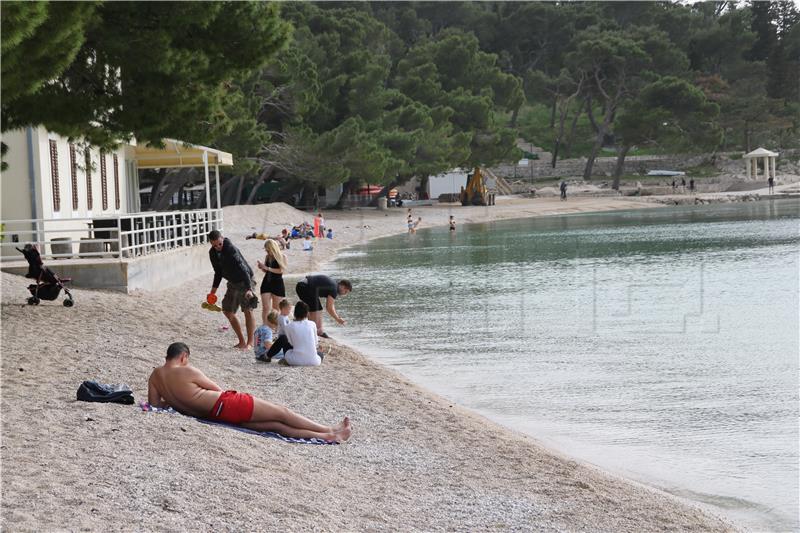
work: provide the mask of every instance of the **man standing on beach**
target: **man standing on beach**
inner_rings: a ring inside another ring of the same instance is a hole
[[[189,364],[190,351],[186,344],[177,341],[168,347],[165,364],[153,370],[148,381],[148,403],[154,407],[165,408],[170,407],[186,415],[240,426],[257,431],[271,431],[292,438],[315,438],[337,442],[347,441],[352,431],[349,418],[345,417],[337,426],[325,426],[314,422],[282,406],[232,390],[224,391],[199,370]]]
[[[248,350],[252,348],[255,320],[252,310],[257,307],[258,299],[254,292],[256,286],[252,270],[243,257],[238,248],[234,246],[228,238],[224,238],[219,230],[212,230],[208,235],[208,239],[211,245],[209,252],[209,257],[214,270],[214,277],[210,293],[215,294],[223,278],[227,279],[227,286],[226,293],[222,301],[222,310],[238,338],[239,343],[234,347],[243,350]],[[241,308],[245,316],[245,322],[247,337],[244,337],[240,323],[235,313]]]
[[[296,292],[301,301],[307,304],[309,308],[309,319],[316,324],[318,337],[329,338],[322,328],[322,307],[320,301],[321,296],[326,298],[326,310],[341,326],[346,323],[337,313],[335,307],[335,300],[339,295],[344,296],[352,291],[352,285],[347,279],[342,279],[337,282],[325,275],[310,275],[296,284]]]

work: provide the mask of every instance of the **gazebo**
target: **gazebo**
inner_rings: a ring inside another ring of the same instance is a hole
[[[746,171],[747,179],[756,179],[759,177],[758,168],[758,159],[763,157],[764,179],[776,178],[776,160],[780,153],[770,151],[760,147],[744,155],[743,158],[746,162]]]

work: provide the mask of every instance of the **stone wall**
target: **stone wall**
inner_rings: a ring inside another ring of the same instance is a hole
[[[495,174],[507,179],[527,179],[582,177],[587,162],[586,158],[559,160],[555,168],[551,167],[549,160],[542,159],[529,161],[528,166],[508,165],[500,165],[490,168]],[[624,173],[629,174],[639,173],[644,174],[651,170],[675,170],[695,166],[707,160],[708,155],[698,155],[633,156],[627,157],[624,164]],[[616,167],[616,157],[600,157],[595,159],[592,175],[599,177],[608,177],[612,176]]]

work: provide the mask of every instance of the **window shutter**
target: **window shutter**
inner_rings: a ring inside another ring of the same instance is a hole
[[[91,168],[92,170],[91,152],[88,147],[85,151],[85,171],[87,190],[87,209],[90,210],[93,208],[93,198],[92,183]]]
[[[78,210],[79,206],[78,186],[76,152],[75,147],[71,142],[69,145],[70,169],[72,192],[72,202],[73,210]]]
[[[100,161],[101,183],[102,205],[103,211],[108,210],[108,192],[107,175],[106,160],[106,156],[105,152],[101,150],[100,153]]]
[[[60,211],[60,187],[58,171],[58,163],[57,142],[54,140],[49,140],[52,188],[53,210],[56,212]]]
[[[118,157],[115,153],[113,156],[113,166],[115,194],[115,206],[116,210],[119,210],[121,206],[120,191],[119,170]]]

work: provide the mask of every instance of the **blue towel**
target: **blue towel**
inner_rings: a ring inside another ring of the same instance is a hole
[[[235,430],[268,438],[272,438],[291,443],[311,444],[318,445],[335,445],[339,443],[315,438],[298,438],[288,437],[275,432],[266,431],[262,432],[239,426],[223,422],[214,421],[192,417],[190,417],[204,424],[221,426],[230,428]],[[155,407],[146,402],[140,402],[141,411],[174,414],[180,414],[179,412],[170,407],[166,408]]]

